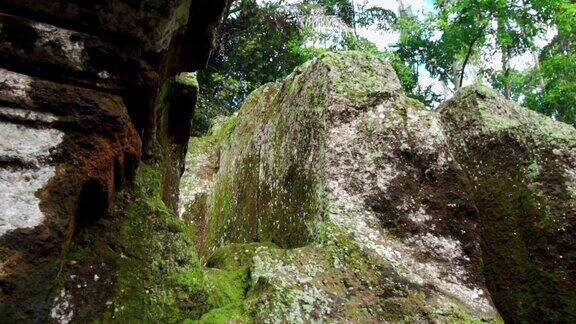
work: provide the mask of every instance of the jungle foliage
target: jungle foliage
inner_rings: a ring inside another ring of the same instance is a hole
[[[265,83],[278,81],[287,75],[297,66],[327,50],[359,50],[380,56],[391,62],[408,94],[432,107],[444,97],[454,93],[470,79],[489,84],[508,98],[530,108],[571,124],[576,124],[576,4],[573,0],[433,0],[433,10],[422,11],[407,6],[403,0],[397,1],[398,9],[392,11],[357,0],[304,0],[296,1],[274,0],[235,0],[230,5],[213,54],[206,71],[200,74],[201,95],[195,119],[195,132],[200,133],[207,128],[213,116],[233,113],[249,93]],[[358,33],[359,28],[368,28],[399,35],[398,40],[390,49],[384,51]],[[537,63],[533,67],[522,70],[515,69],[511,60],[525,53],[531,53]],[[422,86],[418,80],[424,72],[443,85],[444,93],[435,92],[432,86]],[[557,31],[555,37],[545,46],[539,47],[538,38],[549,30]],[[499,68],[485,64],[487,59],[500,56]]]

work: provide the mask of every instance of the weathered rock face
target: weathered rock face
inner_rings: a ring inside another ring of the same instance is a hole
[[[110,210],[114,195],[133,175],[140,156],[141,142],[131,123],[125,107],[119,97],[86,89],[54,83],[0,69],[0,101],[0,131],[2,135],[0,142],[0,184],[2,191],[0,219],[0,246],[2,250],[2,286],[3,312],[6,316],[26,310],[23,305],[33,305],[33,312],[45,312],[45,301],[56,279],[58,270],[62,265],[62,254],[68,249],[76,228],[96,221]]]
[[[174,206],[190,127],[189,122],[194,106],[197,88],[190,80],[176,80],[177,74],[202,68],[211,49],[214,33],[227,1],[182,0],[168,1],[22,1],[0,0],[0,319],[11,322],[86,321],[105,316],[106,304],[121,279],[118,270],[125,238],[121,230],[127,221],[125,213],[120,213],[113,207],[129,203],[130,189],[121,198],[117,193],[131,183],[142,155],[150,159],[160,157],[163,199]]]
[[[551,322],[576,321],[576,231],[576,129],[507,102],[490,90],[481,87],[466,89],[440,107],[442,119],[457,157],[474,189],[474,200],[479,211],[478,220],[478,232],[482,246],[485,278],[493,298],[505,320],[512,322],[519,319],[532,320],[544,319]]]
[[[237,115],[219,122],[206,137],[191,139],[184,177],[181,184],[180,217],[195,228],[198,250],[209,271],[222,274],[245,273],[237,283],[244,293],[204,314],[203,319],[225,318],[259,322],[342,321],[365,322],[429,321],[452,322],[500,321],[499,313],[508,321],[565,320],[574,318],[574,230],[574,148],[576,129],[515,106],[483,88],[467,88],[443,105],[439,114],[406,97],[391,67],[379,59],[355,52],[325,55],[299,68],[281,84],[269,84],[251,94]]]

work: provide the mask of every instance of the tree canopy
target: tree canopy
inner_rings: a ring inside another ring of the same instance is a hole
[[[361,0],[304,0],[296,1],[274,0],[265,1],[249,0],[234,0],[231,5],[220,31],[216,49],[205,72],[200,75],[201,95],[198,112],[195,120],[197,130],[205,129],[213,115],[233,113],[249,93],[263,84],[280,80],[297,66],[327,50],[356,50],[369,52],[384,58],[392,63],[408,94],[432,107],[441,97],[454,92],[470,80],[489,84],[509,99],[568,123],[576,124],[576,5],[574,0],[434,0],[433,10],[420,11],[406,5],[406,1],[398,0],[396,10],[371,5]],[[398,42],[383,50],[364,37],[359,30],[368,28],[385,33],[398,35]],[[515,69],[513,59],[528,53],[534,58],[535,64],[527,69]],[[419,81],[424,74],[435,80],[435,84],[442,84],[445,90],[441,94],[430,84],[424,85]],[[555,30],[555,37],[543,46],[539,42],[541,36]]]

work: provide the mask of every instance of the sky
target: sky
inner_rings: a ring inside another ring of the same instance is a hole
[[[387,48],[398,41],[398,33],[384,33],[374,28],[360,28],[359,33],[361,36],[365,37],[377,45],[382,50]],[[434,10],[432,0],[404,0],[404,5],[411,8],[416,13],[422,13],[422,11],[430,11]],[[370,6],[375,6],[390,10],[398,13],[399,4],[397,0],[364,0]]]
[[[359,35],[366,38],[377,45],[380,50],[385,50],[390,48],[393,44],[397,43],[399,36],[398,32],[383,32],[374,27],[370,28],[360,28],[358,31]],[[419,84],[424,88],[431,85],[434,92],[448,96],[449,94],[443,85],[437,80],[431,77],[429,73],[422,67],[419,72]],[[434,11],[432,0],[404,0],[404,5],[412,10],[414,13],[421,14],[426,11]],[[398,14],[399,4],[397,0],[365,0],[369,6],[376,6],[393,11]]]

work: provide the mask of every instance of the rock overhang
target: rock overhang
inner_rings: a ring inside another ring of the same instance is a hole
[[[82,293],[69,288],[61,270],[68,268],[67,253],[74,248],[77,233],[101,221],[110,222],[117,193],[129,185],[141,158],[144,143],[169,147],[168,143],[159,140],[162,120],[158,117],[174,91],[162,92],[161,85],[172,84],[175,74],[204,66],[212,46],[215,31],[227,1],[194,1],[190,0],[162,1],[7,1],[0,1],[0,184],[2,190],[0,249],[2,272],[0,279],[0,317],[18,320],[44,320],[49,316],[53,292],[73,305]],[[182,117],[179,124],[172,121],[170,131],[179,134],[190,127]],[[195,97],[194,89],[184,89],[188,102],[178,102],[173,105],[193,106]],[[166,156],[166,163],[179,164],[180,155]],[[101,281],[99,291],[111,293],[114,288]],[[54,320],[68,322],[73,317],[65,316]],[[74,307],[74,318],[78,318],[78,310]],[[55,313],[68,313],[68,308]],[[64,285],[66,296],[60,294]]]

